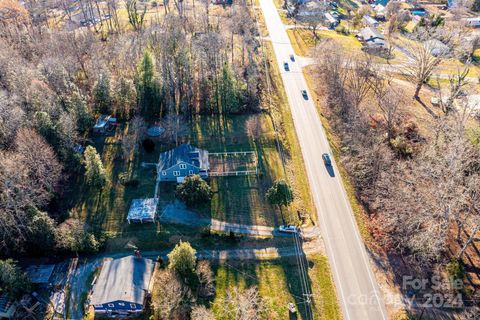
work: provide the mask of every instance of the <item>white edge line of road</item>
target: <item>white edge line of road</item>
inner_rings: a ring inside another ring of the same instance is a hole
[[[354,214],[351,205],[347,200],[346,195],[346,191],[344,187],[342,177],[334,159],[333,163],[336,171],[338,174],[338,179],[334,179],[339,186],[343,192],[342,193],[342,198],[349,212],[349,220],[353,227],[358,246],[359,246],[364,264],[366,266],[370,281],[374,290],[374,294],[378,303],[383,319],[388,319],[385,313],[383,301],[382,300],[378,293],[380,289],[376,281],[374,281],[371,268],[366,256],[366,251],[364,243],[359,234],[358,225],[354,219]],[[321,130],[323,131],[322,138],[327,146],[329,153],[333,154],[330,147],[330,144],[326,138],[325,130],[322,123]],[[321,124],[321,120],[314,102],[312,101],[313,107],[314,107],[316,115]],[[307,82],[307,93],[309,90]]]
[[[373,280],[372,275],[372,271],[366,257],[365,247],[361,245],[363,242],[360,238],[359,234],[358,225],[354,222],[353,217],[353,211],[350,205],[347,201],[346,196],[346,192],[343,185],[340,181],[341,177],[338,178],[336,182],[342,190],[342,196],[343,200],[347,207],[349,212],[349,219],[354,228],[355,236],[361,251],[362,257],[368,273],[370,281],[374,290],[374,293],[378,303],[383,319],[387,319],[385,313],[382,302],[378,294],[377,290],[379,290],[378,285]],[[331,153],[330,145],[326,139],[325,135],[325,131],[322,124],[321,126],[322,134],[322,139],[325,142],[329,152]],[[336,262],[334,257],[332,255],[331,259],[336,273],[338,278],[338,271]],[[343,302],[342,304],[346,305],[346,302],[343,290],[340,284],[339,286]],[[321,123],[317,109],[314,102],[312,101],[313,108],[318,119]],[[278,56],[276,59],[281,72],[281,64]],[[348,312],[348,308],[343,307],[347,314],[347,318],[350,319],[350,316]],[[308,157],[304,157],[304,161],[308,162],[310,168],[310,160]],[[332,247],[328,241],[327,245],[332,253],[333,253]],[[326,230],[327,237],[329,237],[329,233],[327,228],[323,227],[324,230]],[[264,6],[260,5],[263,14],[265,19],[263,7]],[[309,93],[308,83],[305,89]],[[303,75],[302,71],[302,77],[305,83],[307,83]],[[337,167],[334,160],[335,169],[339,172]],[[289,41],[290,47],[291,45],[291,41]],[[289,103],[290,110],[292,108]],[[264,1],[260,1],[261,3]],[[268,31],[268,25],[267,28]],[[275,53],[275,47],[274,50]],[[287,96],[288,99],[288,93]],[[303,148],[302,151],[303,154]]]

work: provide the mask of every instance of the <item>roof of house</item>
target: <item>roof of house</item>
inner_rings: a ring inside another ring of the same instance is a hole
[[[364,41],[367,41],[373,39],[384,39],[384,36],[378,32],[375,28],[371,27],[364,27],[366,28],[361,29],[358,34]]]
[[[93,292],[90,303],[96,305],[117,301],[123,301],[131,303],[143,304],[152,276],[154,268],[154,261],[150,259],[138,258],[131,256],[118,259],[108,260],[103,263],[102,269],[93,288]]]
[[[362,18],[370,25],[373,25],[378,24],[378,21],[372,17],[368,15],[366,15]]]
[[[128,213],[127,220],[150,220],[148,219],[154,220],[157,209],[158,202],[158,198],[148,198],[146,199],[133,199]]]
[[[161,153],[158,164],[158,170],[160,171],[168,169],[179,163],[187,163],[199,168],[202,170],[209,170],[209,162],[208,151],[197,148],[187,144],[183,144],[168,151]]]
[[[446,45],[440,41],[436,39],[431,39],[424,42],[427,47],[432,55],[437,56],[448,54],[450,52],[450,48]]]
[[[26,271],[32,283],[37,284],[45,284],[49,283],[49,280],[54,270],[55,266],[54,264],[49,264],[51,265],[32,265],[27,268]]]

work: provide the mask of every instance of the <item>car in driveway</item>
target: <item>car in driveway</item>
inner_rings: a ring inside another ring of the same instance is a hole
[[[327,153],[323,153],[322,156],[322,158],[326,166],[330,166],[332,165],[330,155]]]
[[[301,90],[301,93],[304,99],[307,100],[308,100],[308,94],[306,90]]]
[[[295,62],[295,58],[293,54],[290,55],[290,60],[293,62]]]
[[[288,62],[284,62],[284,67],[285,71],[289,71],[290,69],[289,70],[289,66]]]
[[[283,225],[279,226],[279,232],[290,233],[297,233],[299,232],[299,228],[293,225]]]

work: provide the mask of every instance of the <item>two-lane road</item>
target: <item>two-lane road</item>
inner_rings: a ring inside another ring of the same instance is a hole
[[[347,197],[337,170],[334,164],[335,177],[330,176],[323,163],[322,154],[330,151],[328,142],[315,106],[310,97],[306,100],[302,97],[301,90],[308,90],[307,85],[301,69],[297,62],[292,62],[289,57],[294,52],[284,26],[281,21],[277,10],[272,0],[259,0],[280,69],[304,160],[311,190],[317,210],[318,218],[335,282],[344,318],[348,320],[364,320],[387,319],[385,307],[377,283],[370,267],[365,248],[361,238]],[[284,61],[289,63],[290,71],[284,71]]]

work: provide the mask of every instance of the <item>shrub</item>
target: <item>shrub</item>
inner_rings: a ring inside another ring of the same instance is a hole
[[[448,274],[451,281],[452,282],[459,280],[463,281],[465,277],[465,271],[463,262],[461,260],[453,259],[448,263],[446,268]]]
[[[183,183],[179,184],[176,191],[176,196],[187,204],[187,206],[199,205],[210,201],[212,196],[212,192],[210,186],[198,175],[191,175],[193,176],[186,177]]]
[[[408,157],[412,156],[413,152],[414,152],[413,147],[409,141],[403,136],[399,136],[393,139],[390,139],[389,143],[392,149],[400,156],[404,157]]]

